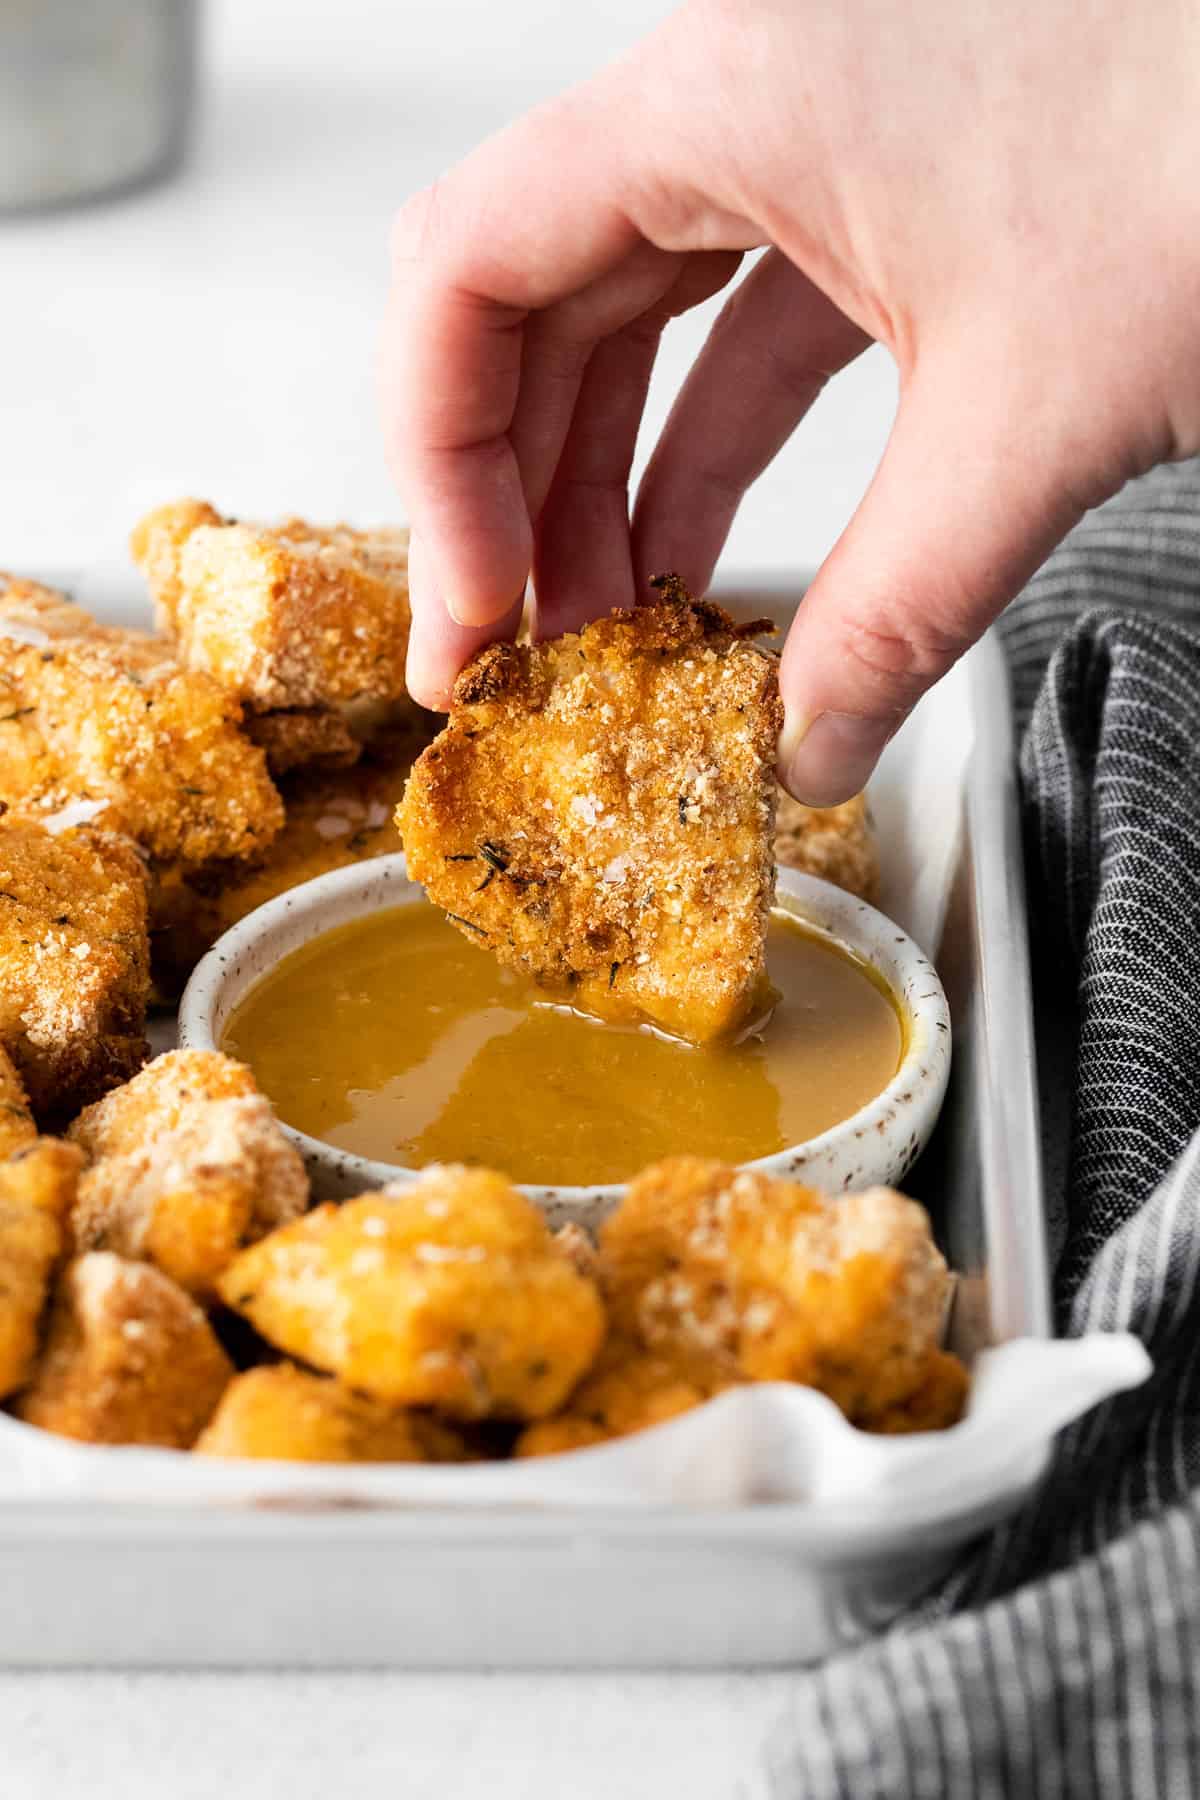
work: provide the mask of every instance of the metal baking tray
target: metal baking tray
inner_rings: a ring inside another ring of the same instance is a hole
[[[848,1508],[819,1520],[801,1504],[635,1509],[380,1509],[308,1506],[233,1507],[7,1499],[0,1465],[0,1666],[116,1666],[673,1667],[795,1664],[815,1659],[878,1629],[938,1580],[968,1541],[1019,1505],[1043,1471],[1049,1446],[1024,1456],[990,1497],[943,1491],[902,1525]],[[1002,652],[990,638],[977,647],[905,729],[909,739],[886,757],[873,792],[882,815],[899,779],[912,780],[911,734],[925,734],[927,749],[957,744],[952,830],[939,829],[943,903],[926,904],[908,888],[906,924],[934,954],[951,1003],[957,1049],[949,1096],[935,1139],[905,1185],[928,1205],[959,1282],[949,1341],[969,1356],[984,1344],[1051,1334],[1031,1006],[1010,700]],[[780,589],[736,583],[729,588],[754,611],[784,607]],[[892,905],[885,830],[884,906]],[[920,808],[909,806],[910,831],[919,829]]]

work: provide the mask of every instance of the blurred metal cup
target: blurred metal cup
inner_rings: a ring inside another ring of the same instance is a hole
[[[195,95],[199,0],[0,0],[0,211],[37,209],[90,200],[166,175],[181,156],[189,130]]]

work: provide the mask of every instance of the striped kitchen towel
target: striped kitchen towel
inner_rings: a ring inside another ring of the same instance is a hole
[[[1056,1296],[1062,1330],[1126,1329],[1141,1335],[1156,1363],[1150,1383],[1100,1408],[1062,1435],[1050,1474],[1024,1511],[975,1550],[938,1594],[882,1638],[798,1678],[794,1703],[769,1746],[772,1792],[782,1800],[907,1800],[908,1795],[953,1800],[1187,1800],[1200,1795],[1200,464],[1159,470],[1083,521],[1003,620],[1018,712],[1039,1039],[1056,1051],[1041,1058],[1049,1194],[1057,1249]]]

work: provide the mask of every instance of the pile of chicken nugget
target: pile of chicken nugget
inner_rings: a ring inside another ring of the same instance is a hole
[[[313,1205],[304,1166],[245,1067],[215,1052],[175,1051],[148,1061],[146,1010],[174,998],[195,962],[223,930],[265,899],[324,870],[400,847],[392,813],[408,768],[439,722],[410,703],[403,682],[409,620],[404,534],[234,522],[195,500],[164,507],[137,526],[132,545],[156,606],[157,630],[143,633],[99,624],[61,593],[0,575],[0,1402],[23,1421],[90,1443],[159,1445],[208,1455],[324,1461],[458,1461],[574,1450],[647,1427],[748,1380],[796,1380],[824,1391],[857,1426],[880,1432],[940,1428],[961,1415],[968,1378],[940,1341],[950,1279],[920,1207],[884,1189],[832,1201],[797,1185],[682,1157],[643,1172],[593,1242],[575,1227],[552,1235],[541,1214],[499,1173],[447,1166],[350,1202]],[[877,873],[862,800],[822,813],[780,808],[779,857],[870,896]]]

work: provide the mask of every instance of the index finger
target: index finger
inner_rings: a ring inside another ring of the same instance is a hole
[[[537,110],[486,144],[434,187],[407,203],[398,218],[384,357],[385,420],[390,464],[424,548],[426,577],[412,604],[440,604],[457,620],[484,625],[508,613],[525,586],[531,562],[532,532],[520,470],[509,436],[520,386],[525,321],[531,314],[571,295],[619,263],[640,239],[636,226],[615,201],[628,179],[597,83]]]

